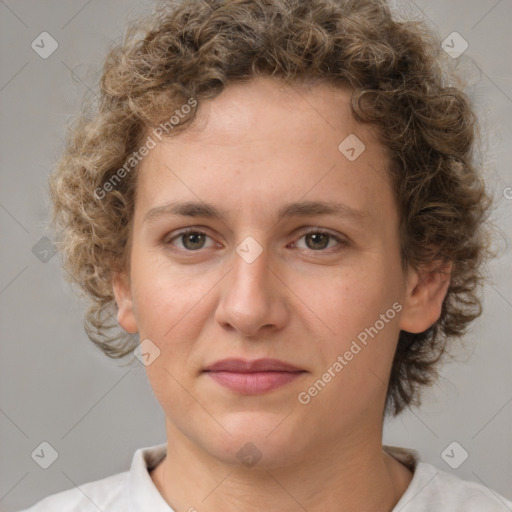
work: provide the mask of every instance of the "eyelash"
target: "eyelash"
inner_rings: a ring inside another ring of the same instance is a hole
[[[334,247],[316,250],[312,249],[304,249],[314,253],[329,253],[343,246],[347,246],[349,242],[345,239],[339,237],[327,231],[320,228],[309,228],[308,230],[301,232],[300,236],[297,241],[310,234],[320,234],[329,237],[329,244],[331,240],[335,240],[338,244]],[[206,232],[194,227],[186,228],[170,237],[168,236],[164,237],[163,242],[164,246],[168,247],[175,240],[188,234],[197,234],[204,235],[213,240]],[[184,248],[174,247],[175,249],[182,252],[191,253],[200,252],[203,248],[192,250]]]

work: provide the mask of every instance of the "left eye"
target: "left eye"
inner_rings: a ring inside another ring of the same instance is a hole
[[[177,234],[173,237],[166,240],[165,243],[173,245],[182,250],[190,252],[210,248],[215,245],[215,241],[204,232],[197,230],[189,230]],[[302,235],[292,246],[300,249],[304,249],[316,251],[320,251],[334,247],[338,245],[342,245],[342,240],[335,236],[329,233],[321,231],[312,231]]]
[[[299,248],[304,248],[317,251],[320,250],[327,249],[340,244],[340,240],[328,233],[319,231],[316,231],[307,233],[299,238],[299,240],[304,239],[305,247],[299,247],[299,243],[295,241],[294,245]]]
[[[209,236],[204,233],[200,231],[189,231],[187,232],[183,232],[179,234],[170,240],[169,239],[169,243],[173,243],[175,245],[174,241],[181,241],[181,246],[178,244],[177,246],[181,249],[189,251],[193,251],[205,248],[205,244],[208,239],[213,242]]]

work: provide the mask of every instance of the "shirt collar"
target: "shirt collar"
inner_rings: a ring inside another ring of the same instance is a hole
[[[130,507],[130,512],[143,512],[150,510],[153,512],[173,512],[173,509],[168,505],[159,492],[152,479],[149,472],[158,465],[161,460],[165,457],[167,448],[166,443],[139,449],[134,454],[128,479],[128,492]]]
[[[404,465],[414,473],[417,466],[421,461],[420,456],[418,451],[414,449],[400,447],[387,445],[383,445],[383,450],[387,452],[391,456],[400,462]]]
[[[149,510],[153,512],[173,512],[173,510],[162,497],[154,483],[150,475],[150,471],[158,465],[166,455],[167,447],[167,443],[139,449],[134,454],[128,479],[130,512],[143,512]],[[417,450],[393,446],[384,445],[383,450],[410,469],[414,474],[411,484],[399,503],[410,493],[410,489],[414,488],[413,481],[418,478],[415,470],[420,462],[420,456]]]

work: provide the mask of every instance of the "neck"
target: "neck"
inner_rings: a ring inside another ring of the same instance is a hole
[[[308,511],[339,512],[391,512],[409,485],[413,475],[407,468],[383,451],[380,435],[376,438],[363,438],[356,444],[352,438],[349,445],[343,443],[321,447],[315,446],[314,454],[301,455],[293,464],[285,466],[273,465],[246,467],[240,464],[227,464],[200,449],[188,439],[180,438],[180,433],[168,428],[168,449],[166,457],[151,475],[155,484],[163,497],[175,511],[220,512],[275,510],[282,512]]]

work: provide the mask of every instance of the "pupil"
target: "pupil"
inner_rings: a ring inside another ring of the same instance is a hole
[[[316,250],[326,248],[329,240],[329,236],[325,234],[319,233],[314,234],[310,234],[306,235],[306,241],[312,241],[312,244],[307,243],[308,247]]]
[[[191,233],[184,235],[184,246],[188,248],[189,249],[196,249],[201,248],[204,242],[204,235],[200,233]]]

